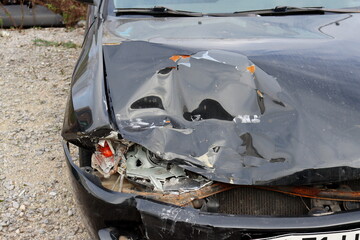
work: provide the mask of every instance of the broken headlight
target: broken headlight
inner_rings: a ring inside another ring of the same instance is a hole
[[[164,160],[140,145],[131,143],[123,144],[122,142],[118,142],[107,140],[100,140],[96,146],[96,151],[92,154],[91,164],[92,168],[97,170],[101,177],[110,181],[113,175],[117,178],[110,189],[122,191],[125,181],[139,188],[156,192],[177,192],[181,193],[198,190],[212,182],[201,176],[189,173],[169,161]]]

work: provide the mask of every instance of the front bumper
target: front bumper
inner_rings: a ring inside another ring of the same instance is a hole
[[[135,239],[235,239],[250,239],[263,238],[290,233],[300,233],[321,232],[352,229],[360,227],[360,211],[349,212],[317,217],[262,217],[231,215],[201,212],[195,209],[157,202],[140,196],[111,191],[102,187],[100,183],[91,175],[74,164],[71,157],[68,145],[65,141],[63,146],[75,195],[84,217],[84,222],[92,234],[98,238],[98,230],[109,228],[117,228],[118,234]]]

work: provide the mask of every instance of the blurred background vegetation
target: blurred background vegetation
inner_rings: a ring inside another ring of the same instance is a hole
[[[32,0],[33,3],[43,5],[47,7],[51,10],[62,15],[64,20],[64,22],[67,26],[71,26],[75,25],[78,21],[83,20],[86,18],[87,5],[78,2],[74,0]]]
[[[0,0],[0,8],[4,5],[19,4],[27,5],[36,4],[45,6],[54,12],[59,14],[63,16],[64,21],[65,25],[69,27],[74,25],[81,20],[86,19],[87,5],[78,2],[74,0]]]

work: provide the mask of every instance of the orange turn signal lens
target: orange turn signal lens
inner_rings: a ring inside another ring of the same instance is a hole
[[[99,146],[99,150],[105,157],[109,157],[113,156],[113,154],[107,142],[105,142],[104,147],[103,147],[99,145],[97,146]]]

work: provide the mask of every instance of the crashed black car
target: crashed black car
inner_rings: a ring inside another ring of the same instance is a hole
[[[65,153],[75,194],[87,225],[95,238],[106,239],[224,239],[350,239],[358,240],[360,236],[360,16],[360,1],[318,1],[158,0],[81,0],[89,4],[88,24],[82,51],[74,72],[62,132]],[[79,149],[79,162],[74,161],[69,149],[73,145]]]

